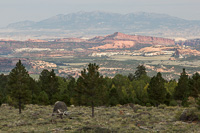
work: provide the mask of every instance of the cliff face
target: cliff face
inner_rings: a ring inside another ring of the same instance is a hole
[[[185,42],[179,43],[187,46],[195,46],[200,45],[200,39],[192,39],[190,40],[186,40]]]
[[[28,42],[49,42],[45,40],[33,39],[29,39],[25,41]]]
[[[175,45],[175,41],[170,39],[155,37],[146,36],[132,35],[127,35],[122,33],[116,32],[114,34],[108,35],[103,37],[101,36],[93,38],[87,41],[92,42],[96,42],[105,44],[105,45],[98,47],[93,47],[93,49],[106,49],[107,47],[110,48],[129,48],[134,46],[134,44],[143,44],[160,45]],[[112,46],[114,47],[111,47]]]
[[[194,49],[194,50],[187,48],[189,49],[176,49],[174,55],[172,56],[182,58],[183,57],[192,56],[190,55],[196,56],[200,56],[200,52]]]
[[[78,48],[95,49],[93,50],[102,49],[119,49],[134,48],[138,46],[138,45],[145,46],[142,44],[148,44],[153,46],[156,45],[166,46],[169,45],[175,45],[175,44],[174,40],[156,37],[145,36],[133,35],[129,35],[118,32],[114,32],[116,33],[110,35],[104,36],[98,36],[94,38],[87,40],[88,39],[74,38],[69,38],[57,39],[53,41],[40,40],[36,40],[30,39],[25,41],[19,42],[21,41],[13,41],[12,44],[17,43],[15,44],[19,44],[17,46],[15,45],[12,46],[13,48],[18,47],[18,48],[23,47],[25,47],[27,42],[29,43],[33,43],[35,44],[34,47],[40,47],[40,43],[43,44],[43,43],[48,44],[50,48],[68,48],[70,47],[74,49],[74,48]],[[2,42],[2,45],[6,43],[5,41],[0,41],[0,45]],[[52,45],[55,43],[56,43],[56,45]],[[28,47],[32,47],[34,46],[30,46]]]
[[[112,41],[114,42],[107,43],[104,45],[91,48],[92,49],[97,49],[95,50],[100,49],[117,49],[130,48],[134,46],[135,44],[135,42],[133,41]]]

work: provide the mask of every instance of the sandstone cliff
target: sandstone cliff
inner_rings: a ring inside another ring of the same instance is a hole
[[[33,39],[29,39],[25,41],[28,42],[49,42],[45,40]]]
[[[174,55],[176,57],[182,58],[182,57],[194,55],[192,56],[200,56],[200,52],[194,49],[195,50],[193,50],[189,48],[187,49],[176,49]]]
[[[90,42],[103,43],[104,45],[98,47],[94,47],[91,49],[103,49],[112,48],[116,49],[117,48],[128,48],[132,47],[136,44],[143,44],[160,45],[175,45],[175,44],[174,40],[164,38],[154,37],[146,36],[132,35],[128,35],[118,32],[114,32],[116,33],[109,35],[101,37],[103,36],[100,36],[96,37],[89,40],[88,41]]]

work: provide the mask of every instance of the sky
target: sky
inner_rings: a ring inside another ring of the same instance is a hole
[[[0,16],[1,20],[0,23],[0,27],[4,27],[11,23],[28,20],[35,21],[39,21],[60,14],[64,14],[73,13],[81,11],[89,12],[96,11],[101,11],[117,13],[123,13],[121,14],[140,12],[158,13],[162,13],[181,18],[191,20],[200,20],[200,0],[0,0]]]

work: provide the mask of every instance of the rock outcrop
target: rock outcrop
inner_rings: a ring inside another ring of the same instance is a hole
[[[117,49],[130,48],[134,46],[135,44],[135,42],[131,41],[112,41],[114,42],[110,43],[104,45],[91,48],[92,49]]]
[[[115,48],[113,49],[129,48],[134,47],[135,44],[143,44],[160,45],[164,46],[169,45],[175,45],[175,44],[174,40],[164,38],[154,37],[146,36],[132,35],[128,35],[118,32],[113,33],[115,34],[108,35],[103,37],[101,36],[96,37],[89,40],[88,40],[89,42],[98,43],[103,43],[104,45],[98,47],[94,47],[91,49],[106,49]]]
[[[194,56],[200,56],[200,52],[194,49],[195,50],[193,50],[189,48],[187,49],[176,49],[174,55],[172,56],[181,58],[193,55]]]
[[[29,39],[25,42],[49,42],[45,40],[33,39]]]

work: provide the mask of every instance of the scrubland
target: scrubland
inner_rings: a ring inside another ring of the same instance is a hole
[[[173,107],[169,106],[161,105],[157,107],[146,107],[138,105],[134,105],[134,107],[118,105],[113,107],[105,107],[103,106],[99,107],[95,107],[95,116],[93,119],[91,116],[91,108],[83,106],[72,107],[68,107],[69,112],[69,116],[64,116],[63,119],[55,116],[51,116],[53,110],[53,106],[26,105],[25,109],[22,112],[22,114],[18,114],[18,110],[13,107],[3,104],[0,108],[1,115],[0,116],[0,132],[56,132],[97,132],[101,133],[122,132],[164,132],[185,132],[189,133],[194,132],[200,132],[200,123],[196,121],[191,122],[187,122],[179,121],[180,113],[186,108],[180,107]]]

